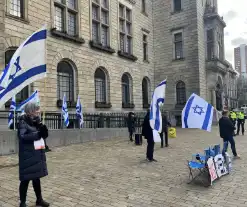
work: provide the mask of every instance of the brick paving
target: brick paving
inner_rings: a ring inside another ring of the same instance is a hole
[[[221,142],[216,129],[212,133],[208,133],[197,130],[185,130],[179,129],[177,135],[177,139],[170,139],[170,148],[161,149],[158,143],[155,147],[155,158],[159,161],[156,163],[149,163],[145,162],[145,155],[146,143],[142,146],[135,146],[131,143],[128,143],[128,138],[124,139],[117,138],[115,139],[53,149],[53,152],[47,154],[49,176],[42,179],[42,183],[43,197],[54,206],[117,207],[210,207],[247,207],[247,165],[246,154],[247,138],[243,136],[236,137],[237,149],[241,155],[242,159],[233,161],[233,171],[231,175],[225,176],[216,182],[212,187],[208,188],[186,183],[188,179],[188,170],[186,164],[186,159],[190,159],[192,153],[200,152],[207,146]],[[18,176],[17,155],[5,157],[0,157],[0,207],[9,207],[18,206]],[[35,198],[32,187],[30,184],[28,195],[29,206],[34,206]]]

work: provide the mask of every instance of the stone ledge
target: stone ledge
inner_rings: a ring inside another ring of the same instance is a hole
[[[53,36],[62,38],[76,43],[83,44],[85,43],[85,40],[83,38],[71,36],[66,33],[62,32],[56,30],[56,28],[52,28],[51,31],[51,33]]]
[[[109,46],[107,46],[107,47],[102,45],[101,43],[97,43],[91,40],[89,43],[91,47],[97,49],[98,50],[102,50],[100,51],[106,52],[111,54],[115,53],[115,50],[113,49]]]

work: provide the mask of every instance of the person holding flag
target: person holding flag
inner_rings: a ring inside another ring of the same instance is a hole
[[[78,98],[76,106],[76,115],[79,121],[79,128],[82,128],[83,126],[84,121],[83,118],[82,107],[79,96],[78,97]]]
[[[166,80],[163,80],[156,88],[152,96],[152,102],[150,106],[150,110],[148,110],[143,122],[142,129],[142,134],[147,140],[148,145],[147,146],[147,150],[146,157],[148,161],[152,162],[156,162],[158,161],[153,158],[154,146],[155,142],[161,142],[161,139],[160,134],[162,131],[162,117],[160,109],[160,106],[164,103],[166,84]]]

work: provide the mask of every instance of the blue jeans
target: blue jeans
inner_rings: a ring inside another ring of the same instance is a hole
[[[223,138],[223,146],[222,155],[225,156],[225,154],[228,148],[228,143],[230,142],[233,155],[236,156],[237,156],[236,148],[235,146],[235,142],[233,136],[229,136],[231,137]]]

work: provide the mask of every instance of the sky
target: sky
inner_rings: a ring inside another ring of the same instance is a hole
[[[223,18],[227,25],[224,31],[225,35],[225,53],[226,59],[234,65],[234,48],[239,46],[241,44],[247,44],[247,0],[218,0],[218,11],[220,16],[223,16]]]

